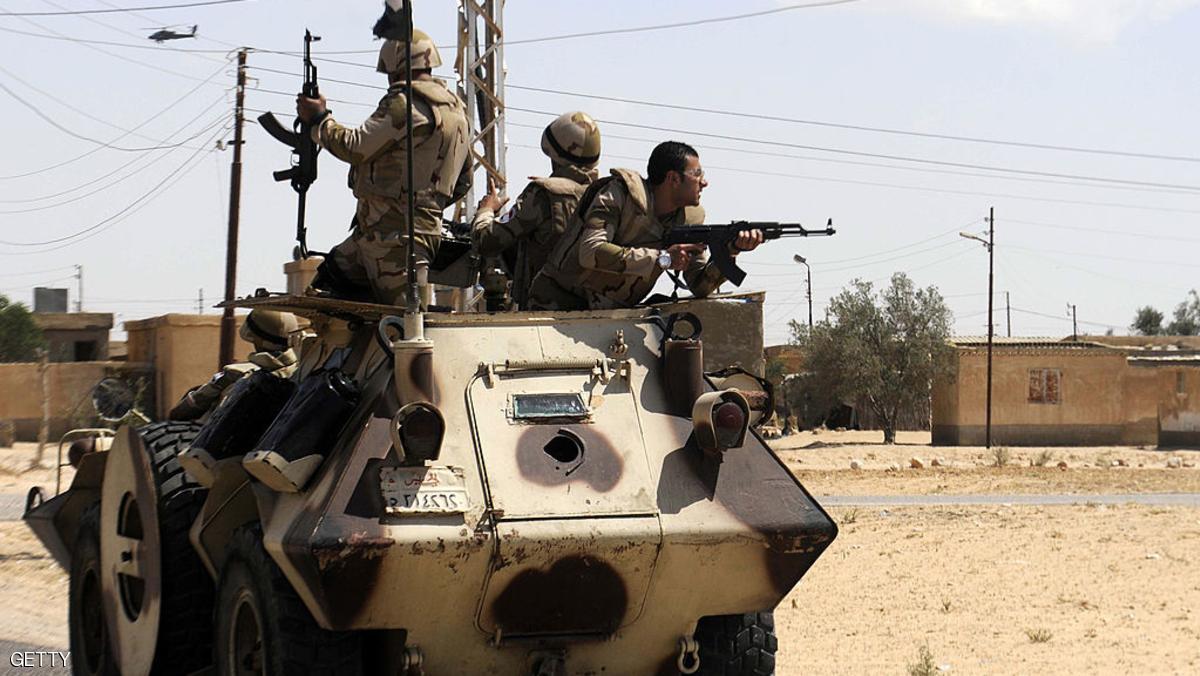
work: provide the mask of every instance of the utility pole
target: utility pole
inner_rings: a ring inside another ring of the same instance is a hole
[[[203,315],[204,301],[203,288],[198,289],[197,312],[198,314]]]
[[[960,232],[960,236],[980,242],[985,246],[989,255],[988,284],[988,295],[987,373],[986,378],[987,382],[985,424],[985,446],[990,449],[991,441],[993,363],[994,323],[993,319],[994,297],[994,207],[990,207],[987,219],[989,227],[986,241],[980,236],[966,232]]]
[[[76,306],[76,312],[82,312],[83,302],[83,270],[82,265],[77,265],[74,266],[76,270],[75,278],[77,279],[78,286]]]
[[[1077,320],[1076,311],[1076,304],[1067,303],[1067,307],[1072,320],[1073,327],[1072,332],[1072,340],[1074,341],[1078,340]]]
[[[988,295],[988,332],[987,355],[987,384],[986,407],[985,446],[990,450],[991,440],[993,367],[993,348],[994,326],[993,316],[994,284],[994,207],[990,207],[988,220],[989,228],[989,238],[987,247],[989,255]]]
[[[1008,291],[1005,292],[1006,298],[1006,304],[1007,336],[1010,337],[1012,336],[1011,329],[1011,312],[1010,295]]]
[[[224,300],[228,303],[235,297],[238,233],[239,224],[243,134],[247,49],[243,48],[238,53],[238,61],[233,152],[233,158],[230,177],[230,191]],[[236,323],[232,306],[224,307],[220,328],[219,369],[232,362]]]

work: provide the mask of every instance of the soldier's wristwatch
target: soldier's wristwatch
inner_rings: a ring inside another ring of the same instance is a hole
[[[657,262],[660,268],[664,270],[670,269],[672,264],[672,257],[669,251],[665,250],[661,250],[657,258]]]

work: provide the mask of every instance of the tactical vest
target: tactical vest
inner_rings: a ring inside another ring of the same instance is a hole
[[[418,80],[413,82],[413,169],[414,205],[439,209],[446,207],[469,149],[469,129],[462,100],[439,80]],[[356,197],[376,196],[404,201],[407,188],[406,142],[402,140],[369,160],[352,168],[351,185]],[[386,106],[391,123],[401,128],[405,125],[406,112],[405,91],[403,85],[393,86],[381,106]]]
[[[611,169],[610,176],[599,179],[588,187],[571,219],[568,231],[551,255],[545,269],[549,277],[561,286],[582,297],[587,292],[609,299],[614,307],[629,306],[638,303],[652,288],[663,270],[656,265],[645,278],[632,279],[627,275],[608,271],[584,269],[580,263],[578,243],[583,231],[583,221],[597,194],[615,180],[620,181],[625,187],[633,209],[622,209],[621,222],[617,224],[613,243],[623,247],[637,247],[660,248],[662,239],[667,229],[651,212],[646,182],[635,170]],[[688,224],[703,223],[704,211],[702,207],[685,207],[683,222]]]
[[[539,224],[531,236],[520,240],[517,247],[516,267],[513,282],[513,299],[521,309],[527,307],[528,291],[533,278],[542,267],[565,230],[578,205],[580,199],[588,189],[590,184],[581,183],[573,179],[564,177],[534,178],[527,190],[543,190],[549,209],[548,220]]]

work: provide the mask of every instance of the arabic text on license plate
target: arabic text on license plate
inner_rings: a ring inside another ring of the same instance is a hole
[[[462,470],[458,468],[434,467],[385,467],[380,470],[381,487],[386,513],[393,514],[461,513],[467,510],[469,502]]]

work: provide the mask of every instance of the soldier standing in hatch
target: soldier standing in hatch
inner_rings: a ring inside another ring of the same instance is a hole
[[[553,310],[605,309],[631,307],[642,301],[665,270],[681,272],[690,291],[699,298],[714,292],[725,278],[708,259],[705,244],[677,244],[661,249],[662,237],[673,228],[704,223],[704,211],[699,205],[701,191],[708,186],[695,149],[684,143],[669,141],[657,145],[649,158],[647,179],[628,169],[613,169],[610,176],[595,182],[580,200],[580,208],[532,284],[529,304],[532,309]],[[756,248],[764,240],[761,230],[740,233],[729,249],[733,255]]]
[[[515,248],[515,264],[512,271],[512,299],[519,309],[527,309],[529,292],[533,277],[542,267],[564,231],[583,194],[596,179],[601,147],[601,137],[597,123],[586,112],[575,111],[562,114],[545,128],[541,142],[542,151],[551,159],[551,176],[544,178],[533,178],[507,213],[497,219],[497,214],[507,200],[497,197],[494,185],[480,202],[472,226],[472,241],[483,256],[499,256]]]
[[[344,126],[331,117],[324,98],[297,97],[298,117],[313,125],[313,139],[336,157],[350,163],[349,183],[358,201],[350,236],[331,251],[313,285],[344,297],[362,296],[367,290],[376,302],[395,305],[403,302],[406,288],[408,229],[415,230],[418,281],[424,283],[429,264],[439,247],[443,210],[466,194],[471,179],[468,124],[462,100],[440,80],[432,77],[431,70],[443,63],[429,35],[414,29],[412,47],[413,196],[407,195],[406,116],[405,45],[403,40],[387,39],[381,47],[377,70],[388,75],[389,89],[372,115],[358,128]],[[413,199],[414,223],[407,223],[406,200]]]

